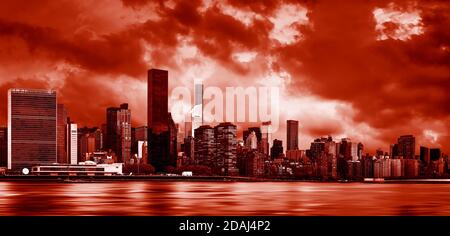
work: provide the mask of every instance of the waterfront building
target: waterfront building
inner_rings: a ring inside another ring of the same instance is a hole
[[[408,178],[413,178],[418,176],[419,174],[419,164],[418,160],[412,159],[405,159],[401,160],[403,161],[404,176]]]
[[[176,167],[178,156],[178,144],[177,140],[178,134],[178,128],[173,119],[171,113],[168,113],[169,135],[169,158],[166,166],[169,166]]]
[[[325,143],[327,142],[328,138],[327,138],[321,137],[323,138],[318,138],[313,141],[310,145],[310,156],[309,156],[313,161],[316,160],[322,156],[325,151]]]
[[[292,150],[298,150],[298,134],[299,122],[296,120],[287,120],[287,151]]]
[[[112,150],[116,154],[118,158],[118,162],[126,162],[130,159],[131,153],[131,112],[128,108],[128,104],[124,103],[117,107],[111,107],[107,108],[106,124],[107,126],[107,148]]]
[[[66,132],[67,130],[66,137],[66,143],[67,141],[66,148],[67,148],[66,153],[68,153],[68,163],[71,164],[77,164],[78,162],[78,133],[77,124],[73,123],[69,123],[70,124],[67,124]]]
[[[264,154],[261,153],[256,150],[254,150],[244,149],[238,153],[238,167],[240,175],[243,176],[255,177],[262,176],[264,173]]]
[[[101,176],[122,175],[122,163],[104,164],[97,164],[91,161],[81,162],[78,164],[73,165],[71,164],[60,164],[38,165],[31,167],[31,174],[36,175],[43,176],[47,175],[48,176]]]
[[[7,167],[8,151],[7,153],[8,147],[7,141],[8,133],[7,127],[0,127],[0,167]]]
[[[412,135],[403,135],[398,138],[398,154],[399,156],[403,156],[406,159],[414,159],[415,157],[415,137]]]
[[[438,148],[431,148],[430,151],[430,161],[436,161],[440,159],[441,157],[441,150]]]
[[[366,178],[373,178],[374,176],[374,157],[367,155],[363,157],[362,160],[363,176]]]
[[[194,138],[191,136],[187,136],[184,140],[182,147],[182,150],[185,156],[187,157],[186,162],[189,163],[194,163],[195,161],[195,149],[194,151],[195,142]]]
[[[64,105],[65,104],[57,104],[57,162],[60,163],[68,163],[69,161],[67,150],[67,120],[68,122],[67,110]]]
[[[270,153],[271,158],[274,159],[278,158],[283,155],[283,147],[282,140],[275,139],[271,148]]]
[[[23,168],[30,168],[35,165],[42,164],[49,164],[57,162],[57,111],[56,92],[51,90],[12,89],[8,89],[8,169],[19,170]]]
[[[399,144],[391,144],[390,146],[390,150],[389,155],[394,158],[397,158],[399,156],[398,145]]]
[[[216,151],[216,147],[214,130],[211,126],[207,125],[203,125],[198,128],[194,130],[194,150],[195,162],[199,165],[205,165],[210,167],[214,164],[214,160]]]
[[[351,179],[357,179],[362,178],[362,174],[361,170],[362,170],[361,166],[361,162],[359,161],[353,161],[349,160],[348,162],[347,160],[347,177]]]
[[[173,127],[173,121],[169,115],[168,108],[168,71],[157,69],[150,69],[148,72],[148,85],[147,96],[148,102],[147,104],[148,108],[147,110],[148,114],[147,119],[148,137],[148,148],[149,162],[154,166],[156,171],[159,172],[165,171],[168,166],[176,167],[177,153],[173,151],[176,149],[176,141],[175,144],[175,148],[173,148],[173,141],[176,140],[176,134],[172,133],[177,129]]]
[[[391,176],[394,177],[402,177],[404,175],[403,172],[402,163],[401,159],[390,159],[391,163]]]
[[[92,153],[102,150],[102,140],[103,134],[101,130],[96,127],[83,127],[78,129],[77,133],[78,143],[78,162],[82,162],[87,160],[91,160]],[[116,152],[112,149],[106,149],[109,151],[114,152],[114,156],[117,156]],[[116,161],[121,162],[119,159]]]
[[[215,135],[216,151],[216,162],[219,166],[218,167],[222,169],[222,174],[226,176],[231,176],[238,175],[236,150],[237,148],[237,126],[228,122],[223,122],[225,123],[221,123],[214,128]]]
[[[430,152],[429,148],[422,146],[420,146],[420,158],[421,162],[425,164],[426,166],[429,162],[430,164]]]

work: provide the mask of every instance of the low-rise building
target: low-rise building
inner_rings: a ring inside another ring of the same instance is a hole
[[[40,165],[32,167],[31,173],[35,175],[65,176],[101,176],[122,175],[122,163],[104,164],[95,164],[95,162],[87,161],[89,162],[81,162],[77,165],[65,164]]]

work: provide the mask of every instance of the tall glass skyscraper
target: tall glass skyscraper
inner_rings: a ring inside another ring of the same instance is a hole
[[[148,97],[147,110],[148,114],[147,118],[148,122],[147,129],[148,127],[148,153],[150,162],[158,172],[165,171],[166,166],[171,166],[176,167],[176,159],[177,161],[176,152],[172,140],[174,136],[173,122],[168,112],[168,71],[157,69],[150,69],[148,72]]]
[[[19,170],[23,168],[29,168],[34,165],[43,164],[51,164],[57,162],[57,107],[56,92],[51,90],[12,89],[8,90],[8,169]]]
[[[297,120],[287,120],[287,150],[298,150],[298,130],[299,124]]]

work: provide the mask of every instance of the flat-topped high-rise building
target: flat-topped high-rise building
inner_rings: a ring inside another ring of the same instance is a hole
[[[176,145],[176,128],[168,110],[168,71],[157,69],[150,69],[148,72],[148,97],[147,110],[148,114],[147,118],[148,126],[147,124],[148,133],[147,137],[148,141],[148,154],[149,162],[154,166],[156,171],[159,172],[165,171],[168,166],[176,167],[177,154]]]
[[[129,161],[131,154],[131,112],[128,108],[128,104],[125,103],[120,105],[120,107],[111,107],[107,108],[107,148],[111,149],[115,153],[118,158],[118,162],[125,162]]]
[[[57,162],[57,105],[56,92],[52,90],[13,89],[8,90],[8,169],[19,170],[23,168],[30,168],[35,165],[46,164],[52,164]]]
[[[6,167],[7,165],[7,161],[8,157],[7,152],[7,131],[7,127],[0,127],[0,167]]]
[[[287,120],[287,150],[298,150],[298,132],[299,122],[296,120]]]
[[[64,104],[57,104],[57,162],[60,163],[70,163],[70,161],[68,157],[67,146],[68,142],[67,137],[67,121],[68,117],[67,114],[67,110]]]
[[[407,159],[414,159],[415,157],[415,137],[412,135],[403,135],[398,138],[398,154],[404,158]]]

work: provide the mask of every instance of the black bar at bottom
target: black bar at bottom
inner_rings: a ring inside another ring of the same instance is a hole
[[[255,216],[241,217],[228,216],[208,217],[195,216],[191,217],[180,216],[174,217],[167,216],[159,217],[102,217],[91,216],[81,217],[25,217],[19,216],[17,217],[0,217],[0,229],[1,235],[44,235],[53,234],[64,235],[68,233],[79,236],[96,234],[101,235],[230,235],[281,235],[285,233],[291,235],[308,235],[312,232],[316,235],[331,234],[360,235],[370,234],[389,235],[395,229],[404,235],[409,233],[429,235],[435,232],[446,232],[450,221],[450,217],[416,217],[412,216],[402,217],[322,217],[318,216],[310,217],[292,217],[288,216],[274,217]],[[13,234],[6,233],[11,231]]]

